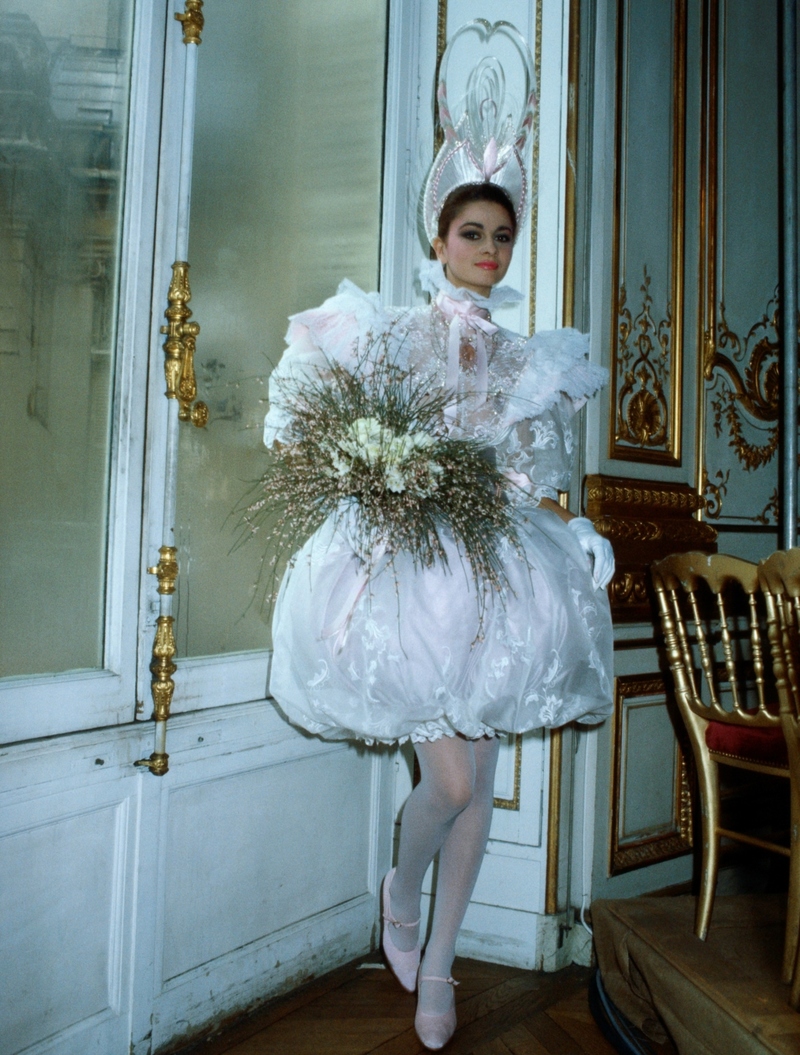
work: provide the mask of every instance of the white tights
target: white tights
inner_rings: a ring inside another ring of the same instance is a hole
[[[412,921],[419,918],[423,878],[435,854],[440,850],[438,876],[431,934],[425,952],[421,974],[446,979],[450,974],[455,953],[456,939],[478,876],[488,839],[493,807],[494,781],[499,745],[497,737],[470,741],[457,736],[415,744],[421,778],[409,797],[403,810],[398,861],[390,892],[392,913],[400,921]],[[452,1001],[451,987],[439,983],[426,986],[419,999],[422,1010],[435,1014],[444,1013]],[[412,949],[418,940],[418,928],[410,927],[393,930],[392,939],[399,948]]]

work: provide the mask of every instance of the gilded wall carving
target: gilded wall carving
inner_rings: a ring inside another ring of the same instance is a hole
[[[721,518],[733,470],[751,472],[767,467],[775,459],[779,438],[779,405],[780,381],[778,336],[780,323],[777,296],[772,296],[766,310],[742,338],[729,326],[724,303],[720,303],[716,343],[707,342],[703,374],[707,384],[710,423],[717,438],[724,438],[739,464],[704,472],[703,490],[708,499],[707,514],[712,520]],[[760,512],[738,518],[767,525],[776,523],[779,513],[776,487]]]
[[[620,287],[617,332],[617,371],[622,382],[617,394],[615,444],[628,444],[641,448],[662,448],[670,451],[668,395],[672,352],[672,328],[671,303],[667,303],[666,316],[657,321],[653,318],[653,299],[650,292],[651,278],[645,265],[644,278],[639,290],[642,296],[641,305],[635,317],[627,302],[627,292],[624,284]]]
[[[710,552],[716,549],[717,532],[712,525],[696,519],[696,514],[705,507],[705,499],[688,485],[592,474],[586,477],[585,508],[597,531],[610,541],[615,551],[616,571],[608,590],[614,622],[650,621],[656,615],[651,605],[648,565],[672,552],[695,550]]]

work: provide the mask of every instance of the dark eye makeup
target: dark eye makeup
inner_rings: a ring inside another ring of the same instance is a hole
[[[479,240],[485,231],[481,225],[466,226],[459,231],[459,235],[467,240],[474,241]],[[509,230],[503,229],[493,235],[499,242],[506,244],[512,240],[512,236]]]

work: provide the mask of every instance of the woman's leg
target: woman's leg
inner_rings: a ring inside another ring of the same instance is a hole
[[[420,976],[447,979],[451,973],[457,938],[480,870],[489,836],[493,807],[495,774],[499,749],[498,738],[469,741],[473,751],[475,777],[471,802],[455,819],[440,851],[432,931],[425,953]],[[452,1005],[452,986],[435,981],[420,988],[419,1009],[428,1014],[444,1014]]]
[[[475,756],[472,742],[458,737],[443,737],[439,740],[415,744],[420,770],[420,781],[413,789],[403,810],[397,867],[390,890],[391,910],[396,919],[406,923],[419,919],[422,882],[433,857],[444,844],[456,820],[471,803],[475,784]],[[403,952],[414,948],[419,940],[418,927],[403,927],[393,931],[392,940]]]

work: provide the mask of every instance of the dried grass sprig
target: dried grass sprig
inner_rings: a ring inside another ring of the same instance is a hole
[[[488,592],[508,585],[502,560],[508,544],[524,560],[512,509],[505,496],[510,482],[497,470],[478,440],[450,438],[444,425],[444,409],[452,400],[451,392],[434,390],[387,356],[385,336],[379,349],[372,338],[353,370],[333,361],[313,379],[279,385],[281,404],[290,410],[292,421],[287,442],[273,448],[271,464],[242,507],[243,538],[266,532],[273,554],[269,562],[276,576],[281,558],[295,552],[329,516],[334,518],[371,574],[379,554],[392,566],[394,553],[409,553],[417,569],[448,563],[442,535],[450,535],[468,562],[476,584],[480,611],[484,609]],[[268,595],[274,601],[274,581]]]

